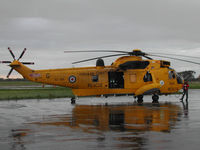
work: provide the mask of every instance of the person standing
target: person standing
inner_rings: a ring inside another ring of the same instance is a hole
[[[183,94],[181,99],[180,99],[182,102],[186,94],[186,102],[188,102],[188,93],[189,85],[187,81],[185,81],[183,85]]]

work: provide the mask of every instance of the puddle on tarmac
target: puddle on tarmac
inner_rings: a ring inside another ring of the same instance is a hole
[[[41,126],[64,126],[69,127],[73,129],[77,129],[81,130],[85,132],[91,133],[95,131],[101,132],[102,131],[125,131],[129,132],[134,131],[151,131],[170,132],[170,130],[176,123],[181,112],[181,108],[178,106],[170,103],[162,104],[156,104],[152,105],[152,104],[145,103],[142,105],[135,104],[129,105],[107,105],[109,106],[102,105],[77,105],[73,108],[71,116],[70,114],[62,115],[53,115],[47,116],[38,122],[29,123]]]
[[[187,104],[178,102],[177,98],[173,97],[174,101],[170,100],[166,100],[170,97],[162,97],[163,101],[158,104],[153,104],[149,101],[140,105],[131,101],[126,97],[110,98],[108,105],[103,105],[106,103],[99,101],[95,103],[89,99],[75,105],[72,105],[64,99],[35,101],[35,100],[13,102],[15,101],[8,101],[0,102],[0,136],[0,144],[2,149],[20,150],[31,149],[94,149],[161,149],[187,149],[198,148],[200,135],[200,119],[198,116],[200,112],[200,104],[198,100],[198,90],[191,91],[194,95],[190,97],[191,101]],[[120,103],[126,98],[127,102]]]

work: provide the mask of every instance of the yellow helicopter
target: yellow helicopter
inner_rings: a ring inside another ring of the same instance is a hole
[[[1,61],[0,63],[9,63],[11,69],[7,76],[8,78],[14,69],[19,73],[26,79],[35,82],[66,87],[71,88],[74,95],[71,99],[71,103],[75,103],[76,97],[87,96],[105,96],[105,97],[113,95],[128,95],[126,94],[134,95],[139,103],[143,102],[143,95],[152,95],[153,102],[158,102],[159,96],[165,94],[165,95],[175,93],[182,89],[183,79],[178,75],[174,69],[170,68],[170,62],[163,60],[155,60],[148,56],[157,56],[161,57],[172,58],[171,57],[145,53],[140,50],[136,49],[130,52],[125,51],[107,50],[74,51],[65,51],[66,53],[81,52],[112,52],[118,54],[102,56],[85,60],[74,62],[73,64],[84,62],[97,59],[96,66],[91,67],[71,68],[58,69],[38,70],[33,70],[24,65],[31,65],[35,63],[31,62],[21,62],[19,61],[23,56],[26,50],[26,47],[21,54],[17,60],[14,54],[10,48],[8,49],[14,60],[12,61]],[[123,56],[116,59],[110,66],[105,66],[102,58],[114,57],[112,56]],[[192,61],[186,61],[192,63],[200,64]]]

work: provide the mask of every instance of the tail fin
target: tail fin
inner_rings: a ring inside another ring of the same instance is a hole
[[[15,70],[19,73],[25,78],[31,80],[30,78],[30,74],[34,71],[33,70],[24,65],[22,65],[24,64],[18,61],[19,60],[15,60],[9,65],[11,68],[12,71],[14,69]],[[9,74],[11,72],[10,70]]]

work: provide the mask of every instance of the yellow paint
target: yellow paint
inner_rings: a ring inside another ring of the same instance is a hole
[[[38,70],[33,70],[27,67],[20,62],[15,60],[9,65],[18,72],[25,78],[29,80],[34,82],[38,82],[46,84],[56,85],[71,88],[75,96],[93,96],[111,94],[129,94],[142,95],[146,92],[156,88],[158,89],[160,94],[169,94],[177,92],[182,88],[182,84],[177,84],[176,74],[174,79],[169,78],[169,71],[175,71],[167,66],[161,67],[162,61],[158,60],[142,60],[142,58],[137,56],[124,56],[126,57],[121,57],[116,60],[112,65],[103,67],[93,67],[71,68],[58,69]],[[108,73],[111,72],[123,72],[124,84],[124,88],[109,88],[109,80]],[[144,69],[134,69],[120,70],[119,67],[122,64],[129,61],[149,61],[149,65]],[[152,76],[152,81],[144,82],[144,76],[148,71]],[[148,94],[153,94],[152,92]]]

